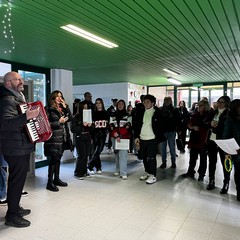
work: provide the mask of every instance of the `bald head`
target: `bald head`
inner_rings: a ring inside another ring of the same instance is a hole
[[[23,87],[24,81],[24,80],[21,76],[21,75],[16,72],[12,71],[13,72],[9,72],[5,74],[3,78],[3,82],[5,87],[10,88],[18,92],[22,92],[24,89],[24,85]]]

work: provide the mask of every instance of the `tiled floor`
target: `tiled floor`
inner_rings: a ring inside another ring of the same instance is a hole
[[[240,203],[236,201],[235,184],[231,181],[231,188],[228,195],[220,195],[219,192],[222,185],[222,174],[219,162],[217,171],[218,177],[216,181],[217,188],[210,192],[206,190],[207,176],[203,183],[188,179],[183,179],[180,175],[185,172],[188,164],[188,151],[177,158],[177,169],[168,168],[163,170],[158,168],[158,182],[152,185],[148,185],[143,181],[138,181],[143,171],[143,164],[136,161],[135,155],[129,155],[128,170],[129,174],[128,181],[113,176],[114,168],[113,154],[102,154],[103,174],[94,176],[90,179],[80,180],[73,178],[74,163],[70,161],[61,164],[61,177],[69,183],[68,188],[61,188],[58,194],[45,190],[47,178],[47,167],[36,170],[36,176],[27,178],[25,189],[29,192],[29,196],[22,199],[21,203],[26,208],[30,208],[33,212],[25,218],[32,222],[29,228],[20,229],[4,226],[4,219],[6,207],[0,207],[0,240],[26,240],[30,239],[63,240],[91,240],[95,239],[102,240],[198,240],[235,240],[240,239]],[[158,167],[160,164],[160,156],[158,156]]]

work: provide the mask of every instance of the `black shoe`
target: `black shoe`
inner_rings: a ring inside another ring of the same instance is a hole
[[[18,212],[21,217],[28,215],[32,212],[31,211],[30,209],[24,209],[23,207],[19,206]]]
[[[187,177],[194,179],[194,175],[191,175],[187,173],[180,175],[184,178],[189,178]]]
[[[69,185],[67,183],[62,181],[61,179],[57,178],[55,180],[54,178],[53,184],[56,186],[66,187]]]
[[[223,184],[223,188],[221,189],[220,194],[227,194],[229,187],[229,182]]]
[[[213,190],[215,187],[215,183],[212,179],[207,186],[207,188],[205,189],[209,190]]]
[[[31,223],[29,223],[31,222],[25,219],[20,216],[15,216],[11,218],[6,217],[5,225],[7,226],[11,226],[15,227],[22,228],[30,226]]]
[[[172,168],[176,168],[176,163],[172,163],[171,169]]]
[[[50,191],[57,192],[59,191],[58,187],[56,186],[52,183],[48,183],[46,187],[46,189]]]
[[[27,197],[29,195],[27,191],[22,191],[21,197],[22,196],[23,197]]]
[[[7,200],[6,199],[4,200],[0,200],[0,206],[6,206],[7,204]]]
[[[166,163],[162,163],[160,167],[162,169],[166,168]]]

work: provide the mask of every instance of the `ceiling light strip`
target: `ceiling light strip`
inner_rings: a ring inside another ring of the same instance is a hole
[[[65,26],[61,26],[61,28],[75,34],[79,36],[87,39],[94,42],[104,46],[110,48],[118,47],[119,46],[115,44],[97,36],[86,31],[73,25],[69,24]]]
[[[167,78],[169,82],[170,82],[177,85],[181,85],[181,82],[173,78],[169,77],[170,78]]]
[[[166,72],[176,75],[180,75],[180,74],[169,69],[166,68],[162,69]]]

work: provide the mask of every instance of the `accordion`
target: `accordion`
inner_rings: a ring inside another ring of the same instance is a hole
[[[35,102],[20,104],[19,107],[21,113],[25,113],[30,105],[32,110],[33,110],[39,107],[39,114],[36,118],[32,119],[30,119],[28,123],[26,125],[26,129],[29,136],[30,140],[32,143],[41,142],[47,141],[52,135],[52,130],[49,122],[46,113],[45,109],[42,103],[43,102],[38,101],[36,102]]]

